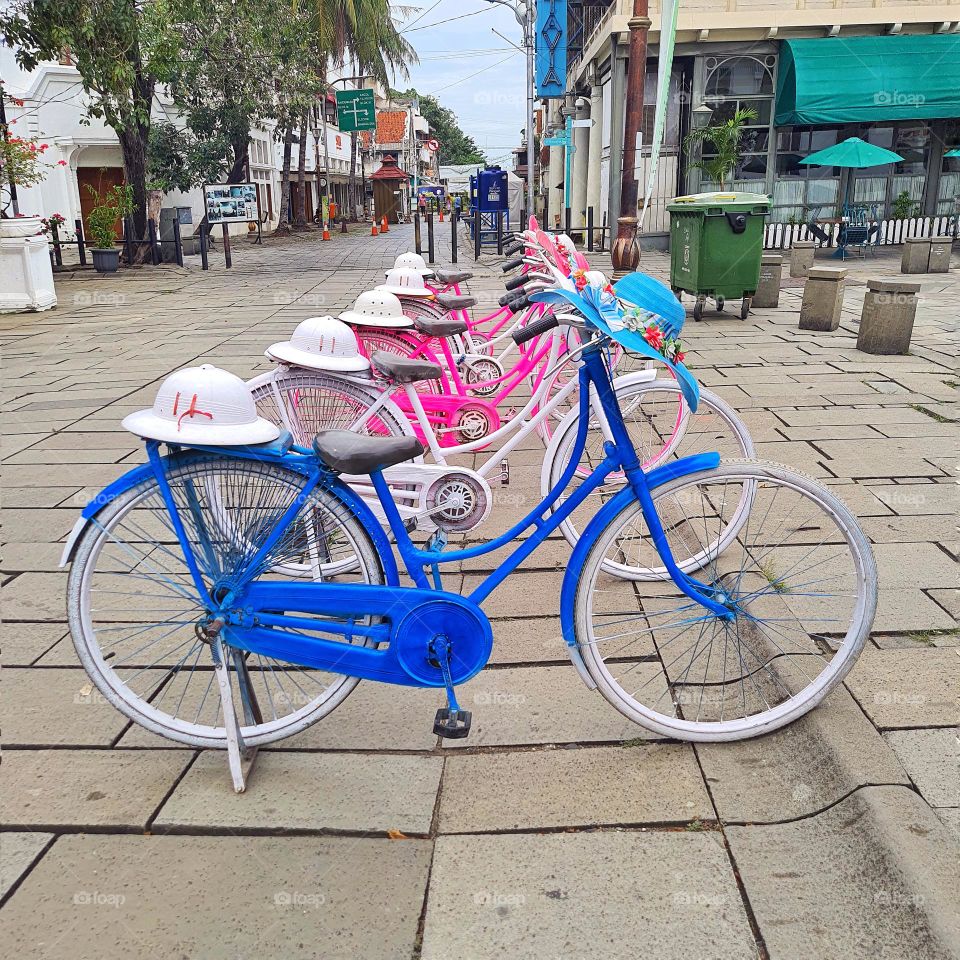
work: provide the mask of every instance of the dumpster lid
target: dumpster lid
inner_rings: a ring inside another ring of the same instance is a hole
[[[726,192],[709,192],[683,196],[675,198],[667,205],[668,211],[681,211],[690,209],[717,208],[724,210],[753,210],[758,207],[764,207],[763,211],[756,212],[767,212],[770,204],[770,198],[766,195],[732,191]]]

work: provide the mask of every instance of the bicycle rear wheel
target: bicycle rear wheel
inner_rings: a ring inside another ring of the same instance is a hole
[[[88,526],[77,546],[68,582],[68,613],[72,637],[82,664],[102,695],[131,720],[162,736],[194,746],[225,748],[226,742],[210,647],[195,630],[207,615],[188,570],[156,480],[152,476],[108,503]],[[168,481],[208,591],[255,579],[288,580],[288,569],[303,571],[314,581],[345,583],[384,583],[384,569],[370,536],[350,509],[331,492],[320,488],[303,497],[303,476],[280,465],[189,453],[169,467]],[[297,733],[333,710],[354,688],[358,680],[232,649],[230,666],[235,702],[256,702],[262,719],[242,726],[243,737],[251,745],[268,743]],[[251,572],[248,565],[285,510],[301,496],[302,509],[260,568]]]
[[[825,486],[781,465],[745,461],[720,464],[719,468],[674,480],[652,491],[654,502],[674,557],[698,557],[692,576],[734,614],[726,621],[685,596],[672,580],[625,581],[605,571],[609,563],[648,568],[661,564],[638,502],[630,502],[598,536],[586,559],[575,599],[575,636],[587,669],[603,696],[628,718],[662,735],[697,741],[723,741],[755,736],[781,727],[812,709],[849,672],[869,633],[877,603],[877,573],[870,546],[851,513]],[[747,485],[753,487],[751,513],[723,549],[720,544]]]

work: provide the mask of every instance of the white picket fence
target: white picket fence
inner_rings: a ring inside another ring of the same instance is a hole
[[[907,238],[937,236],[957,236],[957,215],[944,215],[934,217],[923,217],[904,219],[888,219],[880,222],[879,236],[873,236],[872,244],[879,246],[901,245]],[[773,250],[789,249],[795,240],[816,240],[805,224],[775,222],[766,224],[764,232],[764,249]],[[821,246],[836,246],[841,224],[818,224],[819,228],[831,237],[828,243],[821,242]]]

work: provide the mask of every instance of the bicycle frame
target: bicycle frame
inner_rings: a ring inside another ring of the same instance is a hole
[[[416,587],[398,588],[398,571],[385,536],[366,503],[303,447],[286,453],[229,450],[230,454],[288,465],[304,477],[303,488],[244,567],[252,571],[270,567],[269,554],[302,508],[305,499],[319,484],[328,489],[353,511],[372,536],[384,562],[388,586],[276,582],[233,583],[216,601],[210,596],[166,478],[166,466],[155,442],[148,443],[150,462],[195,586],[214,624],[220,625],[232,647],[335,673],[411,686],[445,686],[443,679],[413,675],[402,659],[411,632],[419,641],[419,635],[406,618],[432,602],[475,621],[477,651],[471,648],[464,674],[455,675],[456,684],[468,679],[486,663],[489,623],[479,608],[483,601],[574,512],[611,473],[623,471],[628,484],[594,517],[576,551],[581,557],[615,512],[637,498],[657,550],[671,578],[684,594],[715,616],[730,620],[732,613],[710,596],[712,589],[682,572],[674,559],[650,492],[666,481],[718,465],[718,454],[702,454],[672,462],[645,475],[627,431],[598,341],[587,344],[579,374],[581,416],[573,456],[558,483],[538,506],[501,536],[475,547],[447,552],[433,540],[425,550],[414,545],[394,502],[381,469],[370,474],[404,565]],[[605,445],[606,457],[552,514],[547,514],[573,480],[586,442],[591,385],[596,389],[613,438]],[[443,591],[440,566],[482,556],[513,544],[531,526],[534,531],[516,544],[506,559],[465,598]],[[571,563],[565,575],[561,598],[569,598],[579,576],[580,565]],[[568,603],[563,628],[568,645],[574,646]],[[377,648],[353,644],[353,637],[381,645]],[[336,620],[318,620],[306,615],[340,617]],[[317,630],[335,635],[333,640],[317,636]],[[398,623],[407,631],[397,642]],[[223,454],[222,448],[200,448]],[[432,571],[432,586],[425,571]]]

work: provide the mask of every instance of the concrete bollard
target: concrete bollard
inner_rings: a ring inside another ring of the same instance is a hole
[[[752,299],[752,307],[772,308],[778,306],[783,263],[783,258],[780,254],[772,253],[763,253],[761,260],[760,278],[757,290]]]
[[[826,267],[812,267],[808,271],[804,289],[799,322],[799,329],[827,332],[838,329],[841,314],[846,276],[848,272],[846,268]]]
[[[931,245],[928,266],[928,273],[944,273],[949,272],[953,242],[953,238],[949,236],[936,236],[931,238]]]
[[[810,240],[797,240],[792,243],[790,251],[790,276],[795,278],[806,277],[809,269],[813,267],[817,242]]]
[[[909,349],[918,301],[916,295],[920,289],[920,283],[897,280],[869,279],[867,283],[867,291],[864,300],[857,343],[857,349],[867,353],[880,355],[905,354]]]
[[[927,272],[930,258],[931,244],[930,238],[909,238],[904,241],[901,265],[901,274],[922,274]]]

